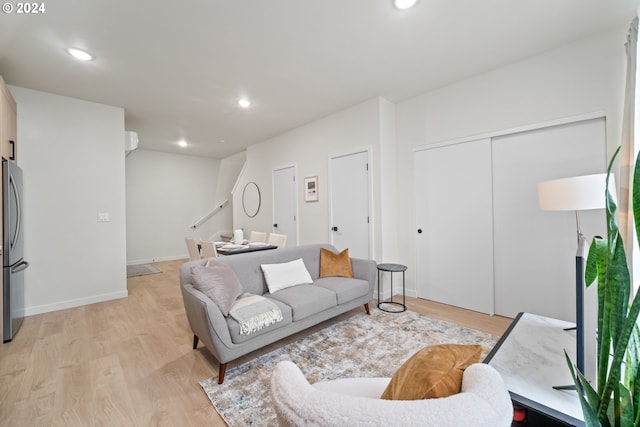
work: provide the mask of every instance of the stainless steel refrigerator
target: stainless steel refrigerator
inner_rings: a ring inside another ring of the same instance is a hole
[[[24,315],[24,271],[30,264],[24,260],[23,228],[23,191],[22,170],[15,163],[2,159],[3,219],[3,342],[11,341],[21,325]]]

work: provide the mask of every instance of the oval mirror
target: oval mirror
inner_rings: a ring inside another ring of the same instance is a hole
[[[242,201],[244,211],[247,216],[252,218],[256,216],[260,208],[261,202],[261,197],[259,188],[255,182],[248,182],[245,186],[243,190]]]

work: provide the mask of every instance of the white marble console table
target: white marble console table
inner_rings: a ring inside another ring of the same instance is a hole
[[[572,323],[527,313],[520,313],[485,360],[501,374],[514,402],[564,424],[576,426],[584,426],[582,411],[576,390],[555,390],[554,386],[572,385],[573,381],[565,358],[564,351],[575,361],[576,347],[575,331],[565,331],[564,329],[574,327]]]

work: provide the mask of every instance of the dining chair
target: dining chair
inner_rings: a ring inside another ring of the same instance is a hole
[[[191,261],[201,259],[200,253],[194,239],[185,237],[185,241],[188,249],[189,257]]]
[[[217,257],[218,255],[214,242],[210,241],[203,241],[205,240],[201,241],[201,248],[202,258],[208,258]]]
[[[265,232],[251,231],[249,239],[250,242],[260,242],[265,243],[266,241],[267,233]]]
[[[287,235],[274,233],[270,233],[269,235],[268,242],[269,245],[274,245],[278,247],[279,248],[284,248],[286,244],[287,239]]]

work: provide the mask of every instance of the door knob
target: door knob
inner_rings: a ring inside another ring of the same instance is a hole
[[[418,229],[417,231],[420,235],[422,233],[422,229]]]

